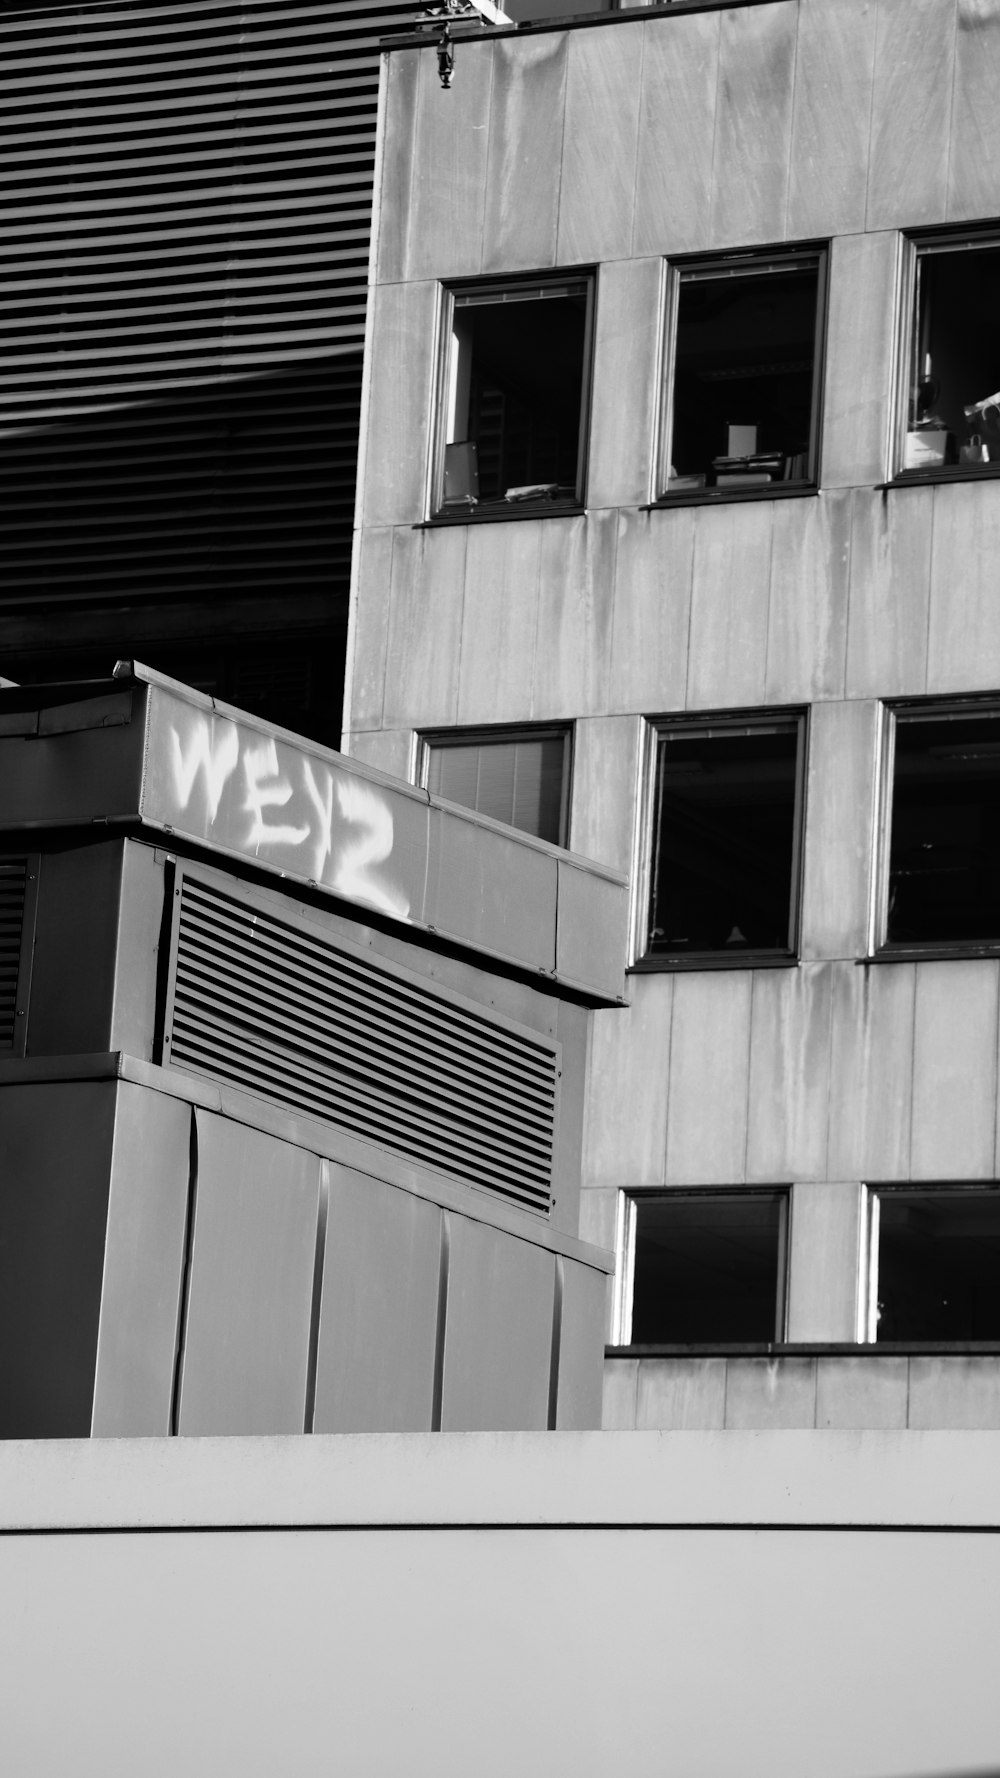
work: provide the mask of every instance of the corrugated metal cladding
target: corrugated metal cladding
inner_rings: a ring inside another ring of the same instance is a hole
[[[0,857],[0,1052],[13,1050],[18,1047],[17,1009],[27,885],[28,863],[26,857]]]
[[[538,1033],[489,1018],[473,1003],[438,990],[384,963],[327,941],[322,934],[276,918],[186,872],[182,874],[165,1024],[164,1061],[229,1082],[308,1116],[336,1124],[351,1134],[533,1210],[550,1210],[560,1048]]]
[[[380,38],[410,28],[426,0],[130,5],[110,4],[0,12],[0,137],[3,249],[0,469],[4,490],[0,538],[0,649],[10,677],[34,678],[131,650],[281,721],[326,708],[325,738],[337,737],[355,480]]]

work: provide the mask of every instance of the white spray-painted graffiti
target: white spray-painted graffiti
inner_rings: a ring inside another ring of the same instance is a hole
[[[172,800],[177,815],[186,814],[205,837],[253,854],[265,863],[317,882],[347,898],[405,920],[411,904],[403,891],[376,868],[391,859],[394,829],[392,806],[376,787],[288,745],[241,728],[230,719],[191,710],[169,726],[169,753]]]

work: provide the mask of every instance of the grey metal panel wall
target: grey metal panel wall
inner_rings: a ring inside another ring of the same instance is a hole
[[[558,1262],[561,1272],[560,1334],[557,1383],[556,1426],[557,1430],[587,1430],[600,1424],[602,1409],[602,1373],[605,1302],[610,1282],[605,1276],[562,1257]]]
[[[123,1082],[118,1092],[91,1431],[94,1436],[167,1436],[171,1427],[187,1228],[192,1108],[182,1101]]]
[[[441,1430],[541,1430],[548,1424],[555,1274],[554,1256],[500,1232],[449,1214],[449,1277],[443,1371]]]
[[[0,1438],[87,1436],[90,1428],[116,1098],[114,1082],[5,1085],[0,1090]]]
[[[304,1427],[319,1201],[319,1161],[307,1152],[199,1109],[195,1114],[198,1142],[193,1232],[182,1355],[178,1431],[192,1435],[302,1432]]]
[[[443,1213],[440,1208],[346,1167],[331,1166],[318,1348],[313,1430],[319,1432],[431,1431],[433,1423]]]

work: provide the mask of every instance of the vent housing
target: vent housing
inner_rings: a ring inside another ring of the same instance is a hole
[[[176,880],[176,914],[167,989],[163,1061],[221,1080],[307,1116],[331,1123],[359,1138],[536,1212],[548,1213],[551,1203],[560,1053],[558,1043],[366,952],[326,938],[311,922],[280,917],[180,868]]]

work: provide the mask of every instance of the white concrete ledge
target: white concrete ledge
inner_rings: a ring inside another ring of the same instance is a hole
[[[132,1440],[24,1441],[0,1442],[0,1529],[7,1531],[221,1527],[650,1526],[1000,1527],[1000,1432],[729,1431],[720,1433],[533,1433]]]

